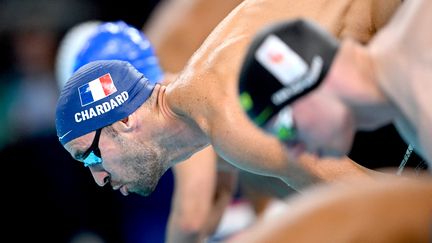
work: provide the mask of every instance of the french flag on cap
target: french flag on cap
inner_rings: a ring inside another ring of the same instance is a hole
[[[117,90],[111,77],[109,73],[108,73],[88,83],[83,85],[78,88],[82,106],[85,106],[104,98],[116,92]]]

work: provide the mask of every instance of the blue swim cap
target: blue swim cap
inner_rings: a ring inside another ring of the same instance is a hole
[[[71,29],[66,35],[60,46],[57,59],[56,69],[59,86],[62,87],[72,74],[80,67],[92,61],[101,60],[120,60],[127,61],[142,73],[152,82],[160,82],[163,78],[163,72],[160,67],[158,59],[150,42],[142,32],[122,21],[112,22],[89,21],[80,24]]]
[[[68,81],[62,91],[59,98],[56,111],[56,123],[57,135],[60,141],[63,145],[76,138],[98,129],[109,125],[126,117],[132,113],[145,102],[152,93],[155,83],[149,80],[128,62],[115,60],[92,61],[77,70]]]

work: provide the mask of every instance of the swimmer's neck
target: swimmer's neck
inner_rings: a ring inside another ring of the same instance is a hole
[[[166,92],[167,86],[162,84],[156,84],[155,89],[154,87],[154,92],[156,92],[157,100],[156,104],[158,107],[161,113],[164,117],[177,119],[179,117],[172,109],[169,105],[167,101],[167,94]]]
[[[164,119],[167,123],[167,130],[165,130],[165,134],[171,134],[165,143],[170,149],[170,151],[177,151],[178,157],[174,162],[178,162],[188,158],[193,154],[198,151],[209,145],[209,140],[203,132],[193,120],[185,116],[179,114],[172,110],[171,106],[167,103],[167,87],[158,83],[155,87],[154,92],[156,92],[157,102],[155,102],[159,111],[159,114],[164,117]]]

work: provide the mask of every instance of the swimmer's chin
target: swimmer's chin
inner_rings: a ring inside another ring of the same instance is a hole
[[[137,190],[130,189],[128,192],[128,194],[133,193],[133,194],[137,194],[137,195],[145,197],[149,196],[153,193],[154,189],[155,188],[147,188],[145,189],[135,189]],[[128,195],[122,194],[126,196]]]

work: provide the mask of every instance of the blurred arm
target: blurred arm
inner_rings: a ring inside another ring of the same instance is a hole
[[[429,161],[432,161],[432,129],[430,125],[432,122],[432,111],[429,106],[432,102],[431,92],[432,88],[430,80],[432,79],[432,33],[430,30],[432,23],[432,1],[424,0],[411,0],[404,2],[387,26],[383,28],[371,42],[368,47],[373,65],[376,80],[389,98],[398,107],[400,114],[396,121],[396,126],[403,136],[410,144],[414,145],[414,149]]]
[[[255,243],[276,242],[370,242],[391,243],[414,242],[430,242],[432,238],[432,182],[430,177],[408,179],[397,177],[378,178],[372,181],[357,181],[347,184],[335,184],[311,189],[301,196],[288,200],[288,210],[276,218],[267,219],[258,223],[248,230],[230,239],[229,243],[246,242]]]
[[[216,229],[226,206],[231,200],[232,195],[235,190],[236,180],[236,171],[232,168],[217,168],[217,158],[211,146],[197,153],[188,160],[178,164],[174,167],[175,177],[175,189],[166,237],[168,242],[201,242]]]

